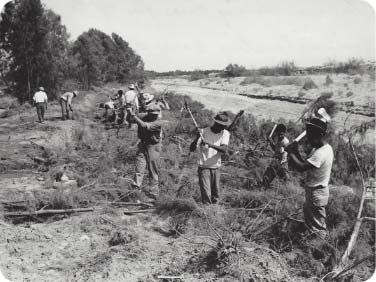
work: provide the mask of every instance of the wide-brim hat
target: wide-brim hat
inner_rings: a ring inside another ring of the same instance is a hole
[[[214,121],[219,124],[226,126],[229,126],[231,123],[231,121],[229,117],[227,112],[222,112],[218,113],[214,118]]]
[[[76,96],[78,96],[79,92],[75,90],[74,92],[73,90],[73,94]]]
[[[149,114],[159,114],[161,111],[161,107],[158,105],[154,103],[153,103],[147,107],[146,110]]]
[[[325,133],[327,130],[327,122],[324,121],[320,119],[316,118],[312,118],[306,122],[306,126],[307,130],[312,129],[320,130],[321,132]]]
[[[153,95],[149,93],[143,93],[142,96],[143,99],[146,103],[152,101],[154,99],[154,95]]]
[[[133,90],[134,88],[135,90],[135,85],[134,84],[130,84],[128,88]]]
[[[39,89],[40,91],[44,91],[44,87],[39,87]]]

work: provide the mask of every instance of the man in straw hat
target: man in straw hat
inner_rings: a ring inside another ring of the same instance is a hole
[[[39,87],[39,91],[36,92],[33,97],[33,101],[36,107],[37,111],[38,118],[40,123],[43,123],[44,121],[44,116],[45,112],[47,109],[47,103],[48,99],[43,87]]]
[[[70,92],[66,92],[60,96],[60,102],[62,113],[62,120],[66,120],[66,118],[71,119],[73,119],[73,113],[72,102],[73,98],[77,97],[79,92],[75,90],[76,91]]]
[[[221,165],[221,155],[227,153],[228,145],[229,145],[230,133],[226,129],[231,123],[227,112],[219,112],[214,118],[214,124],[210,127],[201,129],[196,139],[191,143],[190,148],[191,153],[199,147],[199,158],[198,175],[202,201],[205,204],[217,203],[219,199],[220,189],[220,174],[219,169]]]
[[[147,109],[152,105],[158,105],[161,109],[161,110],[170,110],[169,104],[167,102],[164,98],[163,96],[159,99],[157,100],[154,95],[146,92],[141,94],[141,105],[139,110],[141,114],[147,112]],[[162,118],[162,111],[161,112],[159,118]]]
[[[136,123],[138,126],[138,137],[140,141],[138,144],[138,149],[136,159],[136,170],[135,181],[138,187],[141,187],[146,169],[148,170],[150,180],[151,180],[150,186],[148,190],[143,190],[148,194],[146,195],[154,201],[159,194],[159,178],[160,156],[162,141],[162,126],[163,122],[160,120],[159,115],[161,110],[159,106],[153,104],[142,117],[138,117],[131,108],[127,108],[128,114],[131,118],[130,121]]]
[[[309,120],[306,124],[306,135],[308,144],[313,148],[307,159],[303,161],[298,149],[298,143],[296,142],[291,143],[286,149],[298,170],[302,172],[307,171],[305,186],[305,196],[306,200],[303,208],[304,212],[305,222],[308,231],[314,233],[323,238],[326,236],[326,207],[328,203],[329,193],[328,185],[329,183],[333,159],[333,149],[325,140],[327,129],[327,123],[325,119],[321,119],[314,117]]]

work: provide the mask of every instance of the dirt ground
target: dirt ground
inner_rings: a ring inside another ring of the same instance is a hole
[[[196,237],[188,231],[184,236],[176,237],[168,235],[164,230],[168,229],[168,217],[150,213],[129,216],[124,214],[124,209],[98,205],[93,212],[69,215],[56,215],[47,219],[34,218],[14,225],[0,216],[0,268],[6,278],[16,282],[27,281],[124,281],[132,282],[159,281],[232,281],[230,278],[217,279],[212,271],[199,272],[200,267],[190,267],[193,261],[208,250],[206,237]],[[61,121],[59,105],[53,102],[48,108],[45,124],[37,123],[35,108],[25,109],[19,113],[0,120],[1,161],[0,200],[2,204],[22,198],[23,201],[32,200],[37,193],[53,193],[51,173],[46,171],[35,157],[42,156],[46,160],[53,154],[53,159],[64,159],[64,153],[72,139],[76,128],[81,128],[91,122],[82,117],[71,121]],[[273,252],[263,251],[262,247],[250,245],[248,249],[249,273],[261,281],[293,281],[286,269],[283,259]],[[82,113],[92,111],[104,96],[94,92],[88,94],[77,102],[77,109]],[[110,243],[116,234],[120,234],[127,239],[120,243]],[[176,276],[182,279],[164,279],[159,276]]]

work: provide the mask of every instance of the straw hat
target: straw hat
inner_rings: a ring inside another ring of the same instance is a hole
[[[222,112],[218,113],[214,118],[214,121],[217,123],[225,126],[229,126],[231,124],[231,120],[230,120],[227,112]]]

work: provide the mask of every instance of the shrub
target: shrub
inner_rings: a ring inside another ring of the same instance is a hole
[[[194,81],[206,78],[208,77],[205,73],[199,70],[195,70],[189,77],[189,81]]]
[[[303,87],[301,87],[305,90],[309,90],[314,89],[319,87],[315,84],[315,83],[311,78],[307,78],[304,83]]]
[[[346,97],[350,97],[354,95],[355,94],[351,91],[350,91],[346,93]]]
[[[332,84],[333,84],[333,80],[331,79],[329,75],[327,75],[326,78],[325,85],[328,86]]]
[[[303,97],[307,94],[303,91],[301,89],[298,93],[299,98],[300,97]]]
[[[354,84],[358,84],[362,82],[362,81],[361,77],[358,76],[354,78]]]

